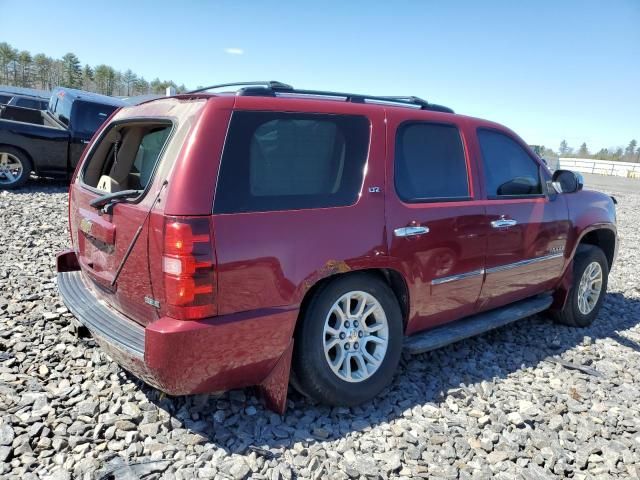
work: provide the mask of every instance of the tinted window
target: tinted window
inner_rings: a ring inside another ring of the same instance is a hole
[[[398,195],[405,201],[414,201],[469,197],[467,169],[463,146],[459,132],[455,126],[423,123],[412,123],[401,126],[397,134],[395,158],[395,182]]]
[[[214,208],[214,213],[223,213],[317,208],[351,205],[356,201],[362,182],[368,147],[369,123],[366,118],[354,116],[269,112],[235,112],[232,117],[222,158]]]
[[[22,98],[20,98],[15,101],[16,106],[27,108],[36,109],[40,109],[41,107],[41,102],[37,100]]]
[[[116,106],[80,101],[76,101],[74,106],[73,119],[73,129],[78,133],[93,135],[117,107]]]
[[[69,121],[71,116],[72,100],[62,92],[57,94],[57,98],[55,101],[54,108],[53,112],[60,122],[64,123],[65,125],[69,125]]]
[[[0,104],[6,104],[11,100],[12,96],[4,95],[0,95]]]
[[[505,196],[534,195],[542,193],[539,172],[539,166],[517,142],[504,134],[488,130],[478,130],[478,136],[482,153],[488,197]]]

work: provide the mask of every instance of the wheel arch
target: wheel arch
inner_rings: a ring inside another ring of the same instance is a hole
[[[337,279],[358,274],[369,274],[382,279],[391,289],[398,302],[402,314],[403,330],[406,330],[409,314],[409,290],[406,281],[401,273],[395,269],[391,268],[365,268],[328,275],[318,280],[306,290],[301,302],[293,334],[295,338],[301,325],[312,298],[319,294],[325,287]]]
[[[565,266],[565,270],[554,293],[554,301],[551,307],[551,311],[558,311],[564,308],[573,284],[573,265],[575,256],[581,247],[588,245],[595,246],[603,250],[610,270],[616,257],[617,247],[616,231],[614,226],[609,224],[598,224],[582,232],[571,253],[569,260]]]
[[[33,156],[25,149],[21,147],[14,145],[6,143],[1,143],[0,141],[0,151],[3,147],[7,147],[11,149],[16,150],[24,154],[31,163],[32,171],[34,171],[37,175],[37,169],[34,160]]]
[[[611,268],[615,259],[616,249],[616,232],[610,228],[601,227],[599,228],[592,229],[584,233],[580,238],[577,245],[577,249],[582,245],[591,245],[599,247],[604,253],[607,259],[609,271]]]

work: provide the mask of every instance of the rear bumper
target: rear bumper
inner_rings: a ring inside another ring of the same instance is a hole
[[[72,259],[59,259],[58,263],[61,267],[57,277],[59,291],[65,304],[82,325],[87,327],[101,347],[120,365],[149,384],[171,395],[182,395],[215,392],[263,384],[278,364],[290,351],[297,309],[271,309],[216,317],[198,321],[182,321],[167,317],[162,317],[152,322],[145,328],[96,298],[90,280],[86,279],[81,270],[64,271],[64,265],[73,265]]]
[[[114,347],[140,359],[144,359],[145,345],[145,329],[140,325],[128,319],[95,299],[87,285],[80,270],[75,271],[59,272],[57,276],[58,288],[65,304],[81,323],[89,329],[94,335],[108,340]]]

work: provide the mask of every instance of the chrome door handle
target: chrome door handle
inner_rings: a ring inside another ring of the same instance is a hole
[[[512,219],[506,219],[504,215],[503,215],[497,220],[491,221],[491,226],[494,228],[501,228],[515,226],[517,223],[517,221]]]
[[[404,237],[415,236],[425,234],[429,232],[429,228],[424,226],[412,226],[406,227],[398,228],[394,230],[394,235],[397,237]]]

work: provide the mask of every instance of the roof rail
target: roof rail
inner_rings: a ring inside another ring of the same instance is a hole
[[[284,83],[276,81],[255,81],[251,82],[237,82],[222,84],[213,85],[193,90],[186,92],[187,94],[198,93],[213,89],[228,87],[238,86],[242,87],[253,86],[260,86],[265,87],[269,89],[278,88],[284,88],[293,89],[293,87]]]
[[[431,103],[421,98],[414,96],[378,96],[329,91],[315,90],[296,89],[292,86],[278,81],[258,81],[254,82],[239,82],[215,85],[191,91],[187,93],[197,93],[212,89],[227,87],[242,87],[236,90],[236,95],[243,96],[281,96],[285,95],[298,96],[312,96],[342,98],[347,102],[360,103],[386,103],[419,108],[424,110],[428,110],[449,113],[454,113],[454,111],[448,107]]]

